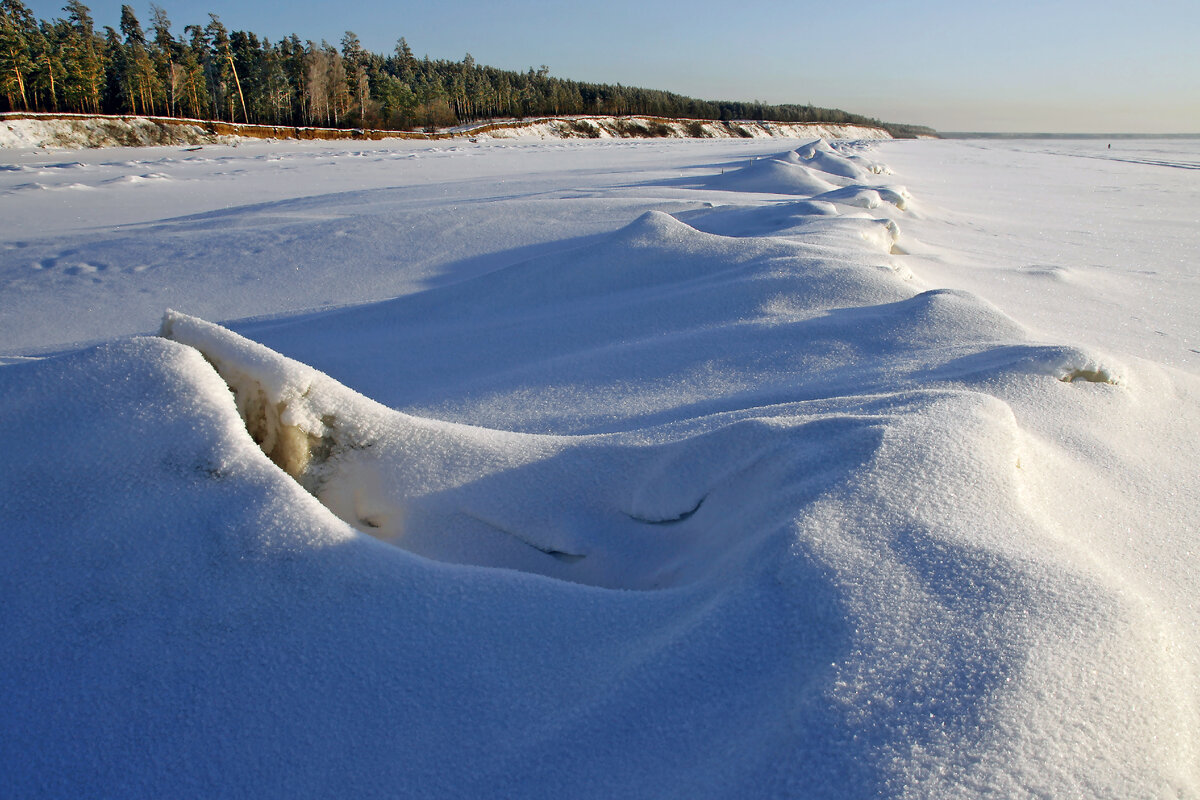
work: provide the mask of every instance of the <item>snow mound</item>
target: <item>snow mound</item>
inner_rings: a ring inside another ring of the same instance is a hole
[[[1187,762],[1173,659],[1154,643],[1161,632],[1147,608],[1083,567],[1051,536],[1036,480],[1041,453],[1004,400],[954,385],[888,392],[869,387],[770,406],[756,404],[618,436],[532,436],[438,422],[388,410],[307,367],[216,326],[173,312],[164,321],[165,340],[140,339],[0,371],[0,417],[26,458],[17,471],[5,463],[3,601],[26,641],[3,662],[5,719],[24,733],[4,749],[10,787],[62,791],[119,785],[131,796],[275,782],[299,791],[330,775],[360,793],[382,796],[431,774],[468,793],[502,780],[528,797],[588,794],[600,779],[626,793],[658,785],[689,793],[717,784],[752,795],[898,793],[936,771],[938,793],[1077,785],[1119,752],[1121,768],[1103,773],[1121,795],[1173,778],[1150,765]],[[902,323],[914,348],[923,328],[975,322],[979,341],[1003,324],[963,295],[927,292],[895,307],[859,311],[846,327],[877,320],[880,341]],[[289,743],[268,771],[243,755],[267,732]],[[88,522],[86,530],[44,516],[47,492]],[[1090,735],[1063,739],[1048,719],[1087,718]],[[69,729],[38,713],[51,701],[72,710]],[[455,770],[467,751],[483,778]],[[302,735],[315,726],[339,733],[332,742]],[[17,570],[32,559],[40,565],[35,582]],[[71,676],[50,665],[69,652]],[[33,401],[40,413],[17,425]]]
[[[811,197],[820,202],[832,202],[874,209],[886,201],[904,211],[911,197],[905,188],[864,183],[890,172],[887,168],[857,155],[844,156],[824,139],[818,139],[800,148],[767,158],[757,158],[732,170],[725,170],[704,180],[700,186],[733,191],[800,195]]]
[[[612,437],[562,437],[515,434],[423,419],[382,408],[316,371],[214,325],[173,312],[165,317],[162,336],[197,349],[230,387],[246,430],[267,456],[342,520],[364,533],[432,559],[514,569],[570,581],[613,588],[660,589],[695,581],[699,576],[745,568],[746,550],[759,535],[729,536],[727,529],[749,487],[746,482],[766,480],[775,470],[765,468],[791,448],[787,462],[821,472],[834,446],[868,451],[877,437],[869,427],[851,421],[806,425],[751,418],[718,423],[660,446],[632,445]]]
[[[894,255],[904,255],[899,224],[893,219],[841,215],[834,203],[822,199],[753,206],[726,206],[682,212],[675,216],[698,230],[723,236],[742,237],[768,236],[836,247],[860,240],[867,243],[873,250]],[[883,266],[901,268],[902,264],[890,262]]]
[[[908,210],[911,197],[904,187],[894,187],[880,186],[870,187],[854,185],[831,190],[813,197],[814,201],[822,201],[871,209],[879,208],[886,202],[903,211]]]
[[[844,155],[823,139],[818,139],[795,150],[788,156],[789,160],[806,164],[819,171],[858,181],[864,181],[874,175],[891,173],[887,167],[855,154]]]
[[[708,187],[736,191],[813,196],[834,190],[834,185],[805,166],[774,158],[754,160],[740,169],[710,177],[704,182]]]

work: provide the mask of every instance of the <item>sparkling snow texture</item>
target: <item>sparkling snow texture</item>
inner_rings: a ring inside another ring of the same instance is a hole
[[[352,148],[319,143],[55,155],[15,150],[0,169],[2,336],[0,499],[0,773],[13,796],[730,797],[1200,797],[1200,624],[1195,453],[1200,429],[1195,147],[1123,142],[1111,152],[1083,144],[774,141],[386,143]]]

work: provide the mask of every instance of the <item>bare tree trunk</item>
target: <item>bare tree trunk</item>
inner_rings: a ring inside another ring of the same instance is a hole
[[[25,90],[25,84],[23,76],[19,68],[14,66],[13,70],[16,77],[20,96],[23,109],[28,109],[28,103]],[[14,62],[16,54],[15,51],[12,55],[14,56]]]
[[[239,78],[236,69],[231,51],[227,46],[227,57],[235,79],[235,83],[237,88],[243,112],[244,122],[249,123],[247,109]]]
[[[47,56],[47,67],[50,83],[50,87],[52,110],[58,110],[56,94],[56,88],[52,62],[51,62]]]

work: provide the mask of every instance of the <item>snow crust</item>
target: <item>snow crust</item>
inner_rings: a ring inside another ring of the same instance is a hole
[[[1200,381],[1187,353],[1198,322],[1161,305],[1160,317],[1114,327],[1111,313],[1150,305],[1163,285],[1187,303],[1199,296],[1184,230],[1197,201],[1161,155],[1031,150],[1024,144],[749,141],[486,143],[464,147],[265,144],[202,156],[113,156],[64,162],[28,153],[4,171],[2,204],[30,226],[3,231],[0,402],[7,452],[0,460],[0,771],[14,796],[206,796],[231,794],[572,797],[1200,797],[1200,651],[1196,514]],[[1123,255],[1070,233],[1097,201],[1067,203],[1088,181],[1122,187],[1133,206],[1104,206],[1125,243],[1161,243]],[[1153,221],[1123,217],[1149,196],[1162,196]],[[1156,284],[1134,280],[1128,262],[1156,271]],[[114,209],[128,191],[158,193]],[[1054,241],[1058,260],[1029,261]],[[70,199],[26,209],[41,194]]]

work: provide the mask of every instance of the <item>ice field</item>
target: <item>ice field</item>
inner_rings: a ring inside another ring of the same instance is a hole
[[[0,773],[13,796],[726,797],[1200,797],[1200,237],[1200,140],[905,141],[741,140],[561,141],[481,138],[475,142],[256,142],[196,149],[0,150],[0,533]]]

